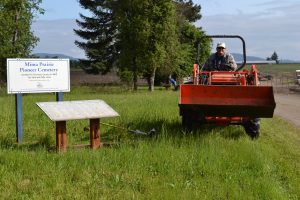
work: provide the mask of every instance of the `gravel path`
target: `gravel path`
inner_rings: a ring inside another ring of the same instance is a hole
[[[275,109],[275,115],[279,116],[291,122],[297,126],[300,130],[300,94],[289,94],[279,93],[275,93],[276,108]]]

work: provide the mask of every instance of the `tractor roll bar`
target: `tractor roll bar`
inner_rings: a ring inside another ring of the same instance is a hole
[[[237,35],[208,35],[204,37],[215,38],[237,38],[241,40],[242,41],[243,51],[243,63],[238,67],[236,71],[239,71],[240,70],[245,66],[246,62],[246,48],[245,41],[241,36]],[[199,52],[200,42],[199,40],[198,44],[197,61],[199,61]]]

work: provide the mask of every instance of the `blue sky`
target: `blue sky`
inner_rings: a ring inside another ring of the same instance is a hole
[[[194,0],[194,2],[202,6],[201,15],[202,13],[202,19],[195,23],[200,26],[209,34],[229,34],[240,35],[245,38],[248,55],[266,58],[276,51],[281,59],[287,59],[300,60],[300,42],[299,38],[300,32],[300,0],[254,0],[248,1],[226,0]],[[79,39],[73,32],[73,28],[78,28],[74,20],[79,18],[79,13],[88,14],[88,11],[83,10],[80,6],[77,0],[43,0],[41,7],[45,9],[45,14],[38,17],[33,24],[33,32],[41,39],[34,51],[34,52],[61,53],[75,57],[83,58],[85,53],[74,45],[74,40]],[[224,40],[231,52],[241,53],[241,46],[240,41]]]
[[[45,9],[45,13],[44,15],[40,15],[38,19],[41,20],[48,20],[67,19],[74,19],[79,17],[79,14],[77,13],[81,12],[86,14],[87,12],[83,9],[80,6],[77,0],[43,0],[42,4],[40,6]]]

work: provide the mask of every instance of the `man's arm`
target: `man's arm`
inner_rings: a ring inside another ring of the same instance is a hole
[[[212,71],[214,68],[214,62],[215,58],[214,60],[214,55],[213,55],[209,56],[209,57],[206,61],[203,67],[203,71]]]
[[[235,61],[233,56],[230,54],[227,55],[227,60],[226,65],[228,65],[231,69],[232,71],[236,71],[237,67],[237,65]]]

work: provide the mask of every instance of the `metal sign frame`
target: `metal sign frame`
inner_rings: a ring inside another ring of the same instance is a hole
[[[70,63],[69,59],[42,59],[16,58],[12,59],[7,59],[7,88],[8,94],[15,94],[15,103],[16,133],[16,138],[17,142],[23,142],[22,112],[22,93],[43,93],[56,92],[56,101],[63,101],[63,92],[70,92]],[[29,81],[36,84],[36,88],[31,85],[31,87],[27,88],[26,81]],[[46,85],[47,87],[42,88],[44,85],[39,82],[45,82],[50,82],[50,87],[48,87],[48,83]],[[15,82],[19,82],[18,83],[17,87],[13,88],[11,86],[15,86]],[[56,84],[51,87],[52,82]],[[57,78],[59,78],[59,83],[57,83]],[[22,78],[23,75],[26,78]]]

